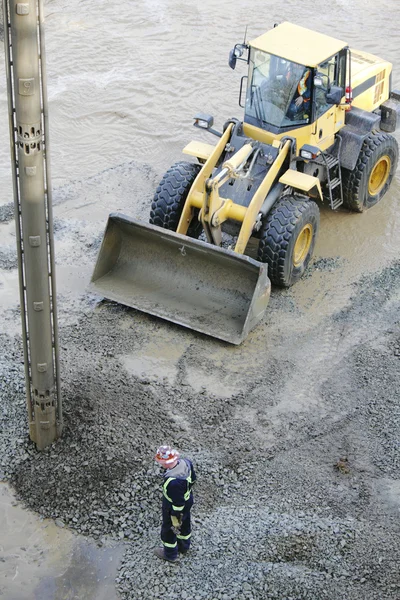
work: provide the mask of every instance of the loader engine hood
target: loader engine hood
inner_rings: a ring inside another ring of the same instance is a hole
[[[249,206],[251,201],[266,175],[279,154],[279,147],[275,147],[269,144],[258,142],[257,149],[248,165],[242,177],[231,179],[221,186],[220,191],[222,196],[233,200],[236,204],[247,207]],[[240,124],[234,128],[230,141],[229,146],[222,157],[220,166],[215,170],[215,176],[222,170],[224,161],[237,152],[246,144],[252,140],[244,134]]]
[[[383,103],[390,95],[392,64],[374,55],[356,50],[350,49],[351,63],[351,81],[353,101],[353,105],[364,110],[373,111]]]

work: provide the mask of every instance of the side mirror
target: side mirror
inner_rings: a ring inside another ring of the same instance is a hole
[[[244,44],[236,44],[234,48],[230,51],[229,58],[229,62],[228,60],[229,66],[233,69],[235,69],[237,59],[242,57],[244,50],[249,47],[248,46]]]
[[[329,91],[326,95],[326,100],[327,104],[340,104],[344,95],[344,90],[342,87],[338,86],[332,85]]]
[[[228,63],[231,69],[235,70],[237,58],[235,54],[235,49],[232,49],[229,54],[229,59]]]
[[[315,76],[314,79],[314,86],[319,88],[323,87],[323,81],[321,77],[319,76]]]
[[[313,82],[314,82],[314,86],[318,88],[323,88],[327,89],[329,86],[329,80],[328,76],[322,73],[318,72],[315,76]]]

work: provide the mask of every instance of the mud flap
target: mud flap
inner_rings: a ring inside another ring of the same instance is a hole
[[[91,290],[106,298],[234,344],[240,344],[250,331],[263,317],[269,298],[271,285],[267,273],[267,265],[227,250],[149,224],[145,224],[118,213],[112,213],[109,217],[104,236],[90,285]]]

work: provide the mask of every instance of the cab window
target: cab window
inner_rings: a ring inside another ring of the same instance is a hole
[[[326,96],[329,90],[332,85],[342,87],[344,91],[345,83],[346,51],[344,50],[338,54],[330,58],[330,59],[319,65],[316,71],[316,78],[321,80],[322,86],[315,86],[315,95],[316,119],[326,112],[332,105],[327,103]]]
[[[326,100],[326,96],[329,90],[330,85],[335,84],[335,79],[337,56],[336,54],[335,56],[318,66],[316,74],[316,78],[321,80],[322,85],[315,85],[315,95],[316,117],[317,119],[328,110],[332,105],[329,105]]]

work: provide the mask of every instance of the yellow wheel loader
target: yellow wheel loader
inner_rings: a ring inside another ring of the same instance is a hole
[[[400,120],[400,93],[391,89],[391,64],[371,54],[353,50],[344,42],[286,22],[250,42],[236,44],[229,57],[229,66],[234,69],[239,60],[248,64],[248,74],[241,78],[239,103],[244,109],[244,119],[228,119],[220,133],[213,128],[213,116],[197,114],[194,125],[217,136],[216,145],[193,141],[182,151],[198,161],[180,161],[167,171],[156,190],[150,213],[150,225],[145,225],[123,215],[111,214],[92,280],[92,288],[106,297],[233,343],[240,343],[263,316],[269,298],[270,283],[288,288],[302,276],[311,258],[319,227],[319,201],[335,210],[342,206],[350,210],[361,212],[375,205],[388,190],[398,163],[398,144],[391,134]],[[258,243],[258,261],[245,255],[251,237]],[[228,233],[232,241],[231,248],[223,248],[223,238]]]

